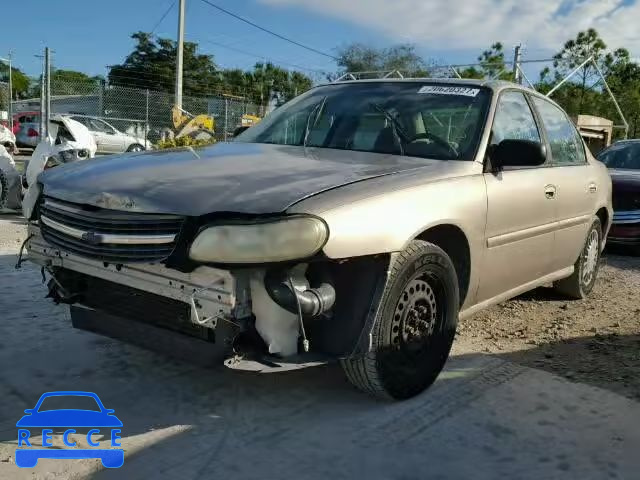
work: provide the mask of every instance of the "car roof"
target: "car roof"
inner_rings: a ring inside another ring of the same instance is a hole
[[[514,88],[532,92],[533,93],[539,93],[522,85],[511,82],[500,80],[474,79],[440,78],[418,77],[410,78],[382,78],[370,79],[342,80],[329,83],[325,83],[319,86],[346,84],[375,83],[393,83],[412,82],[439,83],[451,85],[472,86],[484,87],[489,88],[495,91],[499,91],[508,88]]]

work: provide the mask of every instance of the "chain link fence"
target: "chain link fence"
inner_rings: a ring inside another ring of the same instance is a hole
[[[120,131],[142,139],[148,144],[154,144],[174,131],[172,119],[172,109],[174,105],[174,93],[139,89],[115,85],[110,85],[103,81],[53,81],[51,85],[51,114],[64,114],[86,119],[83,123],[89,127],[91,117],[105,121],[110,125]],[[216,95],[199,97],[183,96],[183,109],[193,115],[205,114],[214,118],[214,128],[216,140],[226,141],[241,122],[242,115],[247,114],[257,115],[259,107],[240,97]],[[40,110],[40,98],[32,98],[13,102],[14,113]],[[0,84],[0,106],[2,103],[2,84]]]
[[[8,83],[0,82],[0,124],[7,126],[9,125],[9,91]]]

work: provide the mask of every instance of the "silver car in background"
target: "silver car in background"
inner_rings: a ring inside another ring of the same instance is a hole
[[[118,130],[114,126],[99,118],[80,115],[72,115],[71,118],[87,127],[96,142],[98,148],[97,152],[105,154],[143,151],[149,148],[149,143],[144,137],[131,135]]]

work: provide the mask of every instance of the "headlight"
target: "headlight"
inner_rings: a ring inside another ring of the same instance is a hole
[[[191,246],[189,255],[192,260],[204,262],[247,264],[252,263],[266,263],[300,259],[314,255],[323,247],[329,235],[328,228],[322,220],[314,217],[298,216],[261,223],[217,225],[207,228],[198,234]]]

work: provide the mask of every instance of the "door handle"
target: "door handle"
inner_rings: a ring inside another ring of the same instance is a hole
[[[598,188],[596,183],[591,183],[590,185],[589,183],[588,189],[589,193],[596,193],[598,189]]]
[[[545,191],[545,197],[548,199],[554,199],[556,194],[556,187],[553,185],[547,185],[545,188],[544,193]]]

